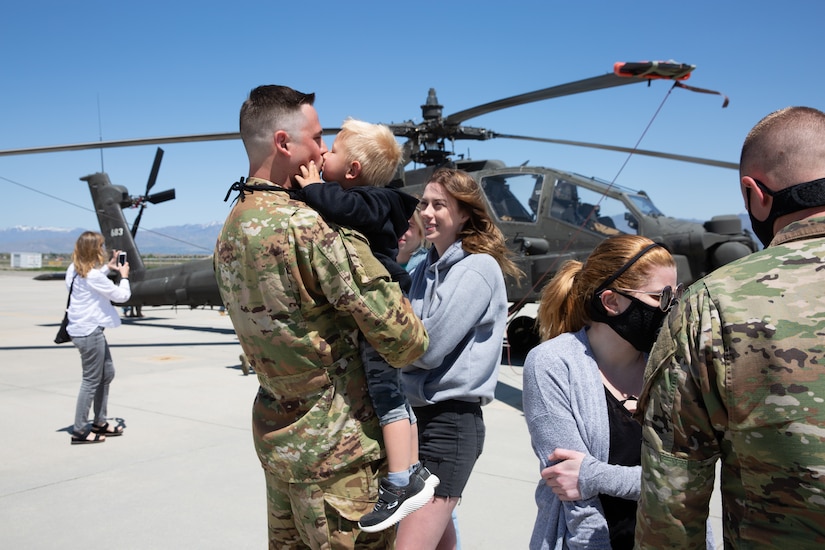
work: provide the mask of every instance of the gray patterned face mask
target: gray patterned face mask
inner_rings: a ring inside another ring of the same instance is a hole
[[[813,207],[825,206],[825,177],[808,182],[797,184],[779,191],[774,191],[768,188],[761,182],[754,177],[754,181],[761,190],[773,198],[771,210],[767,218],[762,221],[755,219],[750,209],[750,188],[746,188],[747,207],[753,231],[766,248],[774,238],[774,222],[781,216]]]

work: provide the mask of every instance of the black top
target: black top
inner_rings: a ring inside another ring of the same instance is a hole
[[[399,190],[385,187],[358,186],[347,189],[342,188],[339,183],[331,182],[306,185],[296,196],[320,213],[327,221],[354,229],[362,233],[368,240],[374,256],[385,266],[393,280],[398,282],[404,292],[408,292],[411,284],[410,275],[396,261],[398,250],[398,240],[409,227],[409,220],[418,205],[418,199]]]
[[[605,388],[610,428],[610,448],[608,460],[609,464],[628,466],[639,466],[641,462],[642,429],[640,424],[634,420],[630,412],[624,406],[609,390]],[[634,545],[634,536],[636,519],[637,501],[600,494],[599,498],[608,524],[611,544],[613,550],[632,549]]]

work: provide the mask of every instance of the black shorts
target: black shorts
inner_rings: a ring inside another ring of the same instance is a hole
[[[419,456],[422,463],[433,474],[437,475],[440,481],[435,490],[435,495],[442,497],[461,497],[475,463],[482,452],[485,438],[485,428],[480,402],[472,403],[455,400],[450,400],[423,407],[415,407],[414,412],[417,418],[419,441]]]

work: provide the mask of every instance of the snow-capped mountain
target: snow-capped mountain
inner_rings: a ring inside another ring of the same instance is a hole
[[[213,222],[208,224],[192,224],[151,229],[140,228],[136,240],[138,248],[142,254],[211,254],[223,222]],[[99,231],[99,228],[66,228],[19,226],[0,230],[0,252],[71,253],[78,236],[87,229]]]

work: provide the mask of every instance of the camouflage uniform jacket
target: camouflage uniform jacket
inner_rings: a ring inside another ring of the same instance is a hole
[[[284,481],[304,483],[320,481],[383,456],[380,428],[367,392],[365,376],[358,350],[359,330],[389,364],[398,367],[411,363],[425,351],[429,341],[426,331],[397,284],[390,281],[387,271],[370,253],[367,241],[355,231],[328,226],[317,213],[273,186],[273,191],[256,191],[239,199],[230,213],[219,236],[215,256],[215,268],[220,292],[242,347],[258,377],[260,388],[253,407],[253,437],[262,466]],[[268,182],[251,178],[247,185],[273,185]]]
[[[704,542],[709,500],[713,490],[716,461],[721,460],[721,485],[725,548],[822,548],[825,543],[825,283],[825,216],[788,224],[766,249],[722,267],[690,287],[679,308],[672,311],[648,360],[645,389],[638,404],[643,415],[642,484],[637,520],[636,543],[639,548],[701,548]]]

